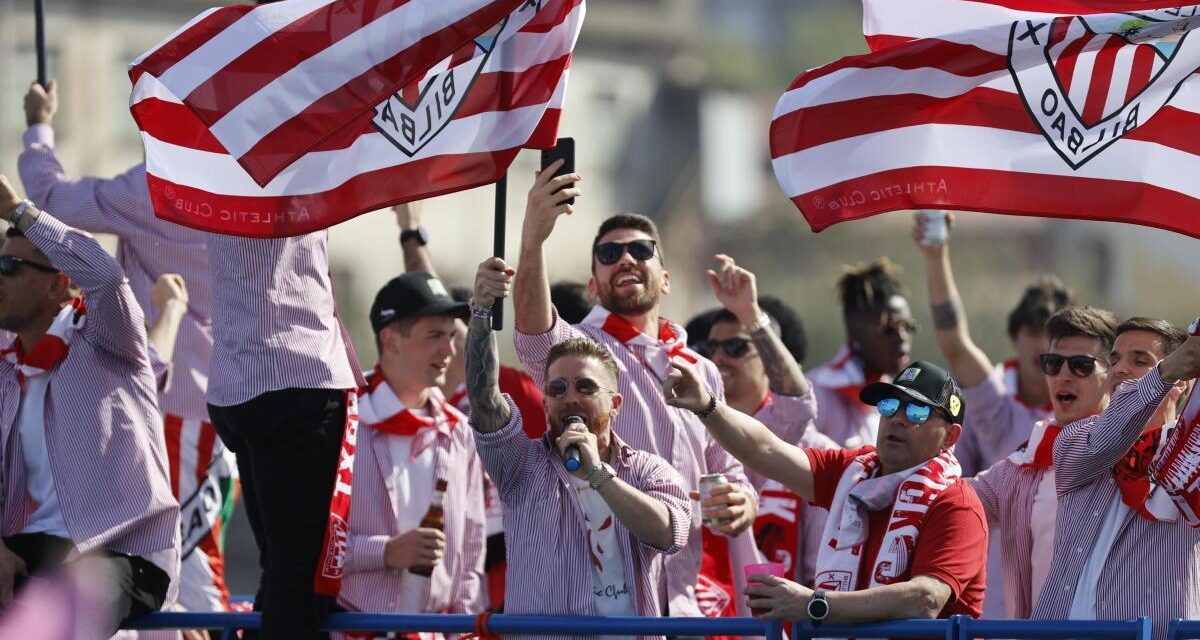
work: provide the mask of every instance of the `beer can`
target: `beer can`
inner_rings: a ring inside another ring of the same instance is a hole
[[[723,473],[712,473],[703,475],[699,478],[699,493],[702,502],[710,497],[714,487],[730,483]],[[714,526],[728,521],[728,519],[716,518],[705,518],[702,523],[708,526]]]
[[[923,210],[919,212],[924,224],[924,229],[921,242],[924,246],[931,247],[940,246],[945,243],[948,235],[947,212],[943,210]]]

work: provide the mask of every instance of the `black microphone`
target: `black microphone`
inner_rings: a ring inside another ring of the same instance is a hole
[[[566,469],[570,472],[578,470],[581,464],[581,457],[579,449],[577,445],[572,445],[566,448],[564,463]],[[584,418],[578,415],[567,415],[562,421],[564,434],[573,424],[587,425]]]

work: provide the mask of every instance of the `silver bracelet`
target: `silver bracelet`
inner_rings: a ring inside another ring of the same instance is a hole
[[[26,212],[33,204],[30,200],[24,199],[17,205],[9,219],[10,226],[11,226],[19,231],[24,231],[19,226]]]
[[[756,331],[771,327],[771,317],[765,312],[761,312],[752,323],[744,326],[743,328],[747,333],[752,334]]]
[[[468,306],[472,317],[486,320],[490,320],[493,315],[492,307],[483,307],[475,305],[473,301]]]

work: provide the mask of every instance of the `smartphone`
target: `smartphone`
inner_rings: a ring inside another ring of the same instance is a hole
[[[564,160],[563,165],[555,172],[555,176],[574,173],[575,169],[575,142],[573,138],[558,138],[555,148],[541,151],[541,167],[543,171],[560,158]],[[564,201],[569,204],[574,204],[575,198]],[[564,186],[563,189],[573,186],[574,182]]]

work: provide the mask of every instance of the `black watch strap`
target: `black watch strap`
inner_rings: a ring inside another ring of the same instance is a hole
[[[813,592],[807,606],[807,613],[810,621],[813,627],[819,627],[829,615],[829,605],[826,596],[826,590],[822,589],[818,589]]]
[[[428,243],[428,234],[424,227],[419,226],[415,229],[407,229],[402,231],[400,235],[400,243],[402,244],[411,240],[415,240],[419,246],[426,246]]]

